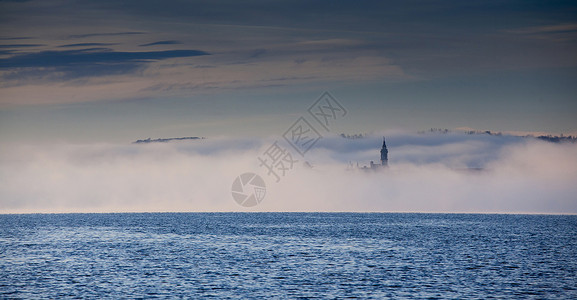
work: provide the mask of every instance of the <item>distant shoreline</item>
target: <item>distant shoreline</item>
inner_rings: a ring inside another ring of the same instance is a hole
[[[138,141],[133,142],[133,144],[140,144],[151,143],[155,143],[162,142],[160,143],[173,141],[188,140],[192,140],[205,139],[205,137],[179,137],[177,138],[163,138],[153,139],[149,138],[141,140],[136,140]]]

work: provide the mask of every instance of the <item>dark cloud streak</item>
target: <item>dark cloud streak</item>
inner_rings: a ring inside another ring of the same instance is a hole
[[[36,47],[45,46],[42,44],[7,44],[5,45],[0,45],[0,48],[21,48]]]
[[[19,54],[6,58],[0,59],[0,70],[6,71],[1,78],[6,81],[39,80],[55,81],[60,80],[71,80],[79,78],[126,74],[132,73],[144,67],[150,62],[173,58],[179,58],[209,55],[209,53],[198,50],[179,50],[136,52],[119,52],[104,48],[91,48],[89,49],[58,51],[45,51],[33,53]]]
[[[118,52],[103,48],[61,51],[45,51],[34,53],[16,55],[9,58],[0,59],[0,69],[12,68],[41,67],[58,67],[80,65],[86,65],[108,63],[143,62],[173,58],[209,55],[209,53],[198,50],[175,50],[161,51],[139,52]]]
[[[71,35],[67,37],[70,39],[75,39],[91,37],[108,37],[115,36],[132,35],[136,35],[145,34],[145,32],[118,32],[114,33],[95,33],[89,34]]]
[[[144,47],[160,45],[169,45],[182,44],[182,42],[178,41],[171,40],[167,40],[165,41],[161,41],[155,42],[139,45],[140,47]]]
[[[117,45],[117,43],[77,43],[75,44],[69,44],[58,46],[60,48],[82,47],[86,47],[103,46],[110,46]]]
[[[0,37],[0,40],[23,40],[32,39],[31,37]]]

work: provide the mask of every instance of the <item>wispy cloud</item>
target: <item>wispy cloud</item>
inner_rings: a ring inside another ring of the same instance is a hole
[[[209,55],[209,53],[198,50],[175,50],[140,52],[122,52],[104,48],[91,48],[87,49],[58,51],[46,51],[31,53],[17,54],[7,58],[0,59],[0,68],[5,72],[2,77],[6,80],[37,79],[60,80],[68,80],[83,77],[93,77],[109,75],[130,73],[142,67],[151,62],[174,58],[180,58]]]
[[[45,46],[42,44],[3,44],[5,45],[0,45],[0,48],[25,48],[34,47]]]
[[[546,40],[550,42],[555,42],[562,43],[573,42],[577,41],[577,23],[564,23],[562,24],[558,24],[542,26],[533,26],[509,30],[505,30],[506,33],[513,34],[518,36],[522,36],[526,38],[541,40]]]
[[[178,41],[171,40],[167,40],[165,41],[160,41],[144,44],[139,45],[142,47],[154,46],[159,45],[171,45],[182,44],[182,42]]]
[[[0,59],[0,68],[9,68],[48,67],[59,67],[75,65],[88,65],[108,63],[117,63],[142,62],[172,58],[209,55],[209,53],[198,50],[173,50],[145,52],[122,52],[104,48],[94,48],[90,49],[59,51],[45,51],[34,53],[21,54],[10,57],[11,58]]]
[[[62,48],[81,47],[96,47],[109,46],[118,45],[115,43],[77,43],[73,44],[67,44],[59,46],[57,47]]]
[[[0,37],[0,40],[23,40],[32,39],[32,37]]]
[[[144,32],[133,31],[129,32],[122,32],[102,33],[95,33],[85,34],[69,35],[68,38],[71,39],[76,39],[94,37],[111,37],[115,36],[136,35],[141,35],[146,33]]]
[[[577,32],[577,23],[563,23],[565,24],[560,24],[541,26],[535,26],[523,28],[519,29],[507,30],[507,32],[522,34],[550,33],[560,33]]]

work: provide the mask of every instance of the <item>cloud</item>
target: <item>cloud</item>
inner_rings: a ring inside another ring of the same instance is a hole
[[[4,69],[11,68],[30,68],[81,66],[99,64],[132,63],[141,63],[149,61],[173,58],[198,56],[210,54],[203,51],[195,50],[175,50],[142,52],[122,52],[104,48],[92,48],[90,49],[60,51],[44,51],[35,53],[21,54],[0,60],[0,68]]]
[[[577,144],[552,144],[531,139],[458,135],[425,135],[389,134],[390,168],[383,172],[368,172],[347,169],[348,162],[356,158],[377,160],[380,136],[363,140],[348,140],[337,137],[327,137],[303,157],[295,156],[299,161],[276,183],[257,160],[275,139],[242,139],[216,138],[196,141],[139,145],[112,145],[108,144],[20,146],[2,149],[0,159],[0,212],[89,212],[134,211],[408,211],[431,212],[484,212],[577,213],[576,188],[573,181],[577,176]],[[253,209],[240,208],[232,199],[230,189],[234,178],[244,172],[256,172],[265,179],[268,191],[264,201]],[[454,166],[465,166],[487,151],[491,153],[480,162],[485,171],[468,172]],[[315,167],[302,167],[307,160]]]
[[[457,87],[465,87],[479,83],[472,76],[487,72],[501,74],[507,70],[521,70],[525,74],[532,74],[535,69],[575,66],[575,43],[561,45],[521,38],[507,30],[533,27],[545,24],[572,24],[574,4],[557,2],[544,5],[527,4],[523,1],[468,3],[433,1],[421,6],[414,1],[366,1],[362,6],[344,1],[252,1],[248,3],[199,1],[167,1],[159,11],[157,1],[106,1],[90,2],[82,0],[71,6],[62,5],[58,2],[48,1],[43,5],[10,5],[10,18],[3,19],[2,26],[13,35],[38,37],[36,42],[54,46],[57,51],[63,39],[73,38],[88,45],[118,44],[116,51],[135,51],[139,46],[165,45],[178,41],[187,49],[201,44],[203,50],[215,54],[201,64],[213,66],[212,70],[204,72],[182,65],[157,65],[143,78],[137,65],[126,69],[125,76],[113,80],[130,83],[135,89],[113,91],[117,99],[133,93],[129,98],[153,98],[182,97],[209,92],[235,93],[239,89],[259,89],[281,86],[290,91],[309,88],[324,89],[328,86],[356,85],[365,92],[366,84],[400,82],[445,78],[458,78],[468,82]],[[61,78],[67,80],[78,74],[88,73],[81,70],[63,70],[64,76],[50,74],[34,77],[24,73],[9,76],[22,79],[5,85],[20,85],[23,89],[2,91],[5,95],[21,95],[43,83],[32,80],[26,82],[26,78]],[[85,94],[94,87],[87,87],[86,91],[69,90],[66,82],[58,95],[49,95],[42,103],[71,101],[72,95]],[[36,103],[42,94],[1,101],[22,104]],[[106,73],[105,68],[93,67],[98,77]],[[91,100],[111,101],[93,93]],[[102,24],[102,18],[115,19],[114,23]],[[122,69],[116,66],[110,73],[119,75]],[[486,23],[486,15],[493,15],[494,22]],[[109,91],[112,86],[100,87]],[[93,82],[83,81],[87,86]]]
[[[21,40],[32,39],[31,37],[0,37],[0,40]]]
[[[178,41],[170,40],[166,40],[164,41],[160,41],[144,44],[140,45],[141,47],[145,47],[159,45],[169,45],[182,44],[182,42]]]
[[[106,37],[121,36],[134,35],[138,35],[145,34],[145,32],[132,31],[130,32],[123,32],[103,33],[95,33],[85,34],[69,35],[68,38],[71,39],[76,39],[92,37]]]
[[[0,48],[23,48],[34,47],[45,46],[42,44],[3,44],[5,45],[0,45]]]
[[[10,83],[17,85],[31,81],[44,82],[70,81],[83,78],[92,78],[102,76],[122,75],[132,73],[142,69],[144,64],[140,63],[127,63],[101,64],[95,63],[97,64],[91,64],[72,66],[51,67],[47,68],[43,67],[39,68],[25,68],[7,72],[0,77]]]
[[[257,58],[267,53],[266,49],[258,49],[254,50],[250,55],[249,58]]]
[[[577,32],[577,23],[566,23],[562,24],[559,24],[543,26],[535,26],[526,28],[511,30],[507,30],[508,32],[520,34],[525,34],[548,33],[564,33]]]
[[[564,44],[575,43],[577,40],[577,23],[562,23],[560,24],[549,25],[543,26],[533,26],[515,29],[504,30],[504,32],[518,36],[524,37],[529,39],[544,40],[551,43],[560,43]]]
[[[84,77],[92,77],[123,74],[131,73],[141,68],[150,62],[173,58],[178,58],[209,55],[209,53],[197,50],[175,50],[140,52],[122,52],[104,48],[90,48],[77,50],[55,51],[45,51],[33,53],[17,54],[7,58],[0,59],[0,69],[9,71],[1,77],[6,80],[38,79],[49,80],[69,80]]]
[[[80,47],[92,47],[99,46],[99,47],[103,46],[107,46],[118,45],[115,43],[76,43],[74,44],[67,44],[59,46],[57,47],[61,48]]]

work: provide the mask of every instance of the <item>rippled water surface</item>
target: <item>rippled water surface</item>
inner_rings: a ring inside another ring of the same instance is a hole
[[[423,214],[297,213],[151,213],[147,214],[66,214],[44,215],[0,215],[0,298],[56,298],[79,297],[102,298],[137,297],[180,297],[193,298],[212,296],[219,298],[455,298],[577,298],[577,216],[494,215]]]

